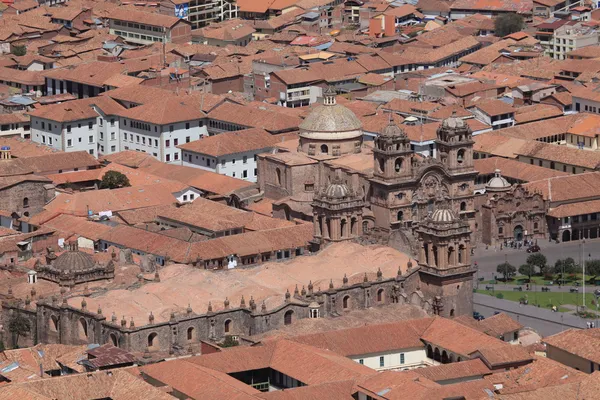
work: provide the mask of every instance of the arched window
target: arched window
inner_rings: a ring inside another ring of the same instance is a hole
[[[377,291],[377,301],[379,302],[383,302],[384,296],[384,289],[382,288]]]
[[[466,211],[467,205],[467,203],[463,201],[463,202],[460,203],[460,211]]]
[[[385,172],[385,160],[382,158],[378,158],[378,162],[379,170],[382,174],[383,173]]]
[[[344,219],[342,219],[340,223],[341,237],[347,237],[347,221]]]
[[[536,230],[537,230],[539,226],[538,222],[534,222],[533,226],[535,231]]]
[[[230,320],[226,320],[224,324],[224,332],[226,333],[230,333],[232,328],[232,321]]]
[[[463,149],[459,149],[457,153],[457,162],[460,164],[462,164],[464,160],[465,156],[465,150]]]
[[[428,202],[428,211],[429,213],[433,213],[434,209],[434,202],[431,198]]]
[[[343,299],[343,309],[348,309],[350,305],[350,296],[345,296]]]
[[[194,338],[195,331],[193,327],[189,327],[187,330],[187,339],[188,341],[192,341]]]
[[[82,318],[80,318],[79,323],[79,338],[83,340],[87,340],[88,336],[88,326],[86,320]]]
[[[23,197],[23,208],[25,208],[29,207],[29,200],[26,196],[24,199]]]
[[[401,222],[402,220],[403,222],[403,211],[398,211],[397,216],[397,221]]]
[[[276,174],[277,184],[281,186],[282,184],[281,170],[278,168],[276,168]]]
[[[330,153],[328,151],[328,146],[324,144],[322,145],[321,146],[321,153],[326,154]]]
[[[158,348],[158,337],[157,333],[154,332],[147,336],[147,346],[149,350],[155,349]]]
[[[368,221],[363,221],[362,227],[363,233],[367,233],[368,231]]]
[[[293,314],[293,310],[288,310],[284,315],[284,325],[290,325],[292,324]]]
[[[437,246],[433,246],[432,248],[432,252],[434,257],[434,264],[435,266],[439,266],[438,259],[438,250]]]
[[[550,164],[550,169],[555,169],[555,163],[553,160]]]
[[[109,334],[110,342],[113,346],[118,347],[118,341],[117,336],[113,333]]]
[[[455,311],[456,310],[452,309],[450,311],[450,317],[454,317],[455,313]]]
[[[401,158],[397,158],[395,161],[395,170],[397,173],[401,171],[403,163],[403,159]]]

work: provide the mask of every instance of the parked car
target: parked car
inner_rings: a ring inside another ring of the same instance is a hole
[[[540,252],[541,249],[540,248],[538,245],[532,245],[528,247],[526,251],[528,252],[526,253],[533,253]]]
[[[486,318],[478,312],[473,312],[473,318],[479,321],[480,321]]]

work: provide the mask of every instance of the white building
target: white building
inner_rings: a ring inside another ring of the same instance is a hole
[[[186,103],[183,97],[174,96],[162,101],[156,101],[121,111],[119,125],[122,150],[133,150],[145,152],[151,154],[160,161],[167,163],[181,164],[181,151],[177,146],[195,141],[208,134],[205,124],[206,115],[202,112],[192,103]]]
[[[35,142],[66,152],[85,151],[97,157],[100,144],[98,140],[99,134],[99,125],[108,114],[113,116],[123,108],[111,98],[104,97],[89,98],[46,106],[35,110],[29,113],[31,120],[31,139]]]
[[[505,128],[514,126],[514,121],[515,111],[512,106],[499,100],[494,99],[476,103],[475,105],[469,108],[469,110],[475,117],[477,119],[487,125],[492,127],[493,130]]]
[[[182,152],[182,165],[198,168],[252,182],[257,182],[257,154],[264,153],[272,150],[275,144],[281,140],[280,136],[272,135],[262,129],[252,128],[238,131],[227,132],[180,145],[179,148]]]
[[[23,114],[19,113],[13,113],[11,114],[0,114],[0,137],[13,136],[18,136],[25,139],[30,139],[30,119]]]

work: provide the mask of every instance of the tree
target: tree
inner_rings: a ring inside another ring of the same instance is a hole
[[[528,276],[531,281],[531,276],[533,276],[535,274],[536,270],[534,265],[528,264],[524,264],[519,267],[518,271],[520,274]]]
[[[527,258],[526,263],[538,268],[539,268],[541,274],[542,273],[543,274],[546,267],[547,261],[546,257],[543,254],[539,253],[533,253],[535,254],[530,254]]]
[[[25,337],[28,335],[31,329],[31,324],[29,320],[17,312],[9,321],[9,331],[13,335],[14,345],[16,347],[18,347],[18,341],[21,336]]]
[[[496,36],[503,37],[510,34],[521,31],[524,25],[523,17],[515,13],[509,13],[498,16],[494,21],[495,31]]]
[[[226,348],[229,347],[234,347],[239,345],[239,342],[236,340],[230,335],[226,335],[225,339],[224,339],[223,343],[220,344],[220,347]]]
[[[113,189],[118,188],[127,187],[131,186],[129,180],[127,176],[117,171],[109,171],[104,174],[102,179],[100,187],[103,189]]]
[[[579,268],[574,259],[570,257],[566,258],[557,260],[555,263],[553,272],[562,276],[564,274],[572,274],[578,272]]]
[[[22,56],[26,55],[27,51],[27,50],[26,46],[22,45],[13,45],[11,51],[12,54],[16,56]]]
[[[594,259],[596,260],[590,260],[585,262],[586,271],[586,275],[587,274],[594,277],[600,275],[600,260]]]
[[[517,271],[516,267],[512,265],[509,263],[502,263],[497,266],[497,273],[501,274],[504,276],[504,280],[506,281],[511,278],[515,275]]]

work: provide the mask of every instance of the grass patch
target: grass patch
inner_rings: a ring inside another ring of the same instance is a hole
[[[540,307],[550,309],[553,305],[557,306],[559,311],[564,312],[570,312],[575,311],[560,306],[567,304],[574,305],[582,305],[583,293],[551,292],[538,292],[516,291],[509,291],[497,290],[491,291],[479,289],[475,292],[496,297],[497,293],[502,293],[503,299],[518,302],[521,298],[525,297],[528,299],[529,305],[539,305]],[[592,302],[595,296],[591,293],[586,293],[586,305],[590,311],[596,311],[596,306]]]

